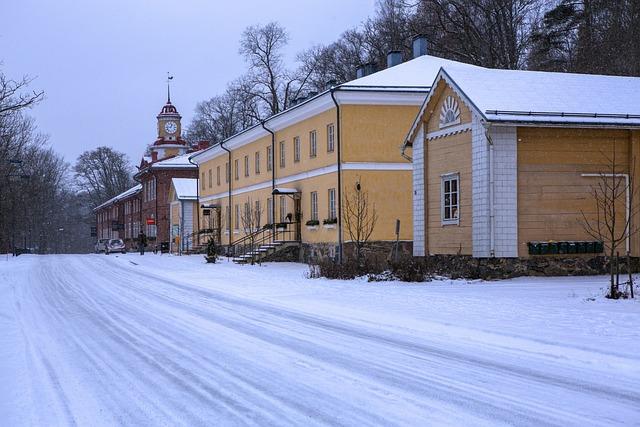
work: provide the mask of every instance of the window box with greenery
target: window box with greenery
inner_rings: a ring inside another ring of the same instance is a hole
[[[319,220],[315,219],[311,219],[313,220],[308,220],[306,223],[307,229],[312,230],[313,230],[317,229],[320,223]]]
[[[336,228],[337,220],[337,218],[328,218],[323,220],[323,224],[324,228],[331,229]]]
[[[289,223],[285,222],[278,222],[280,223],[276,223],[276,229],[279,230],[286,230],[288,226]]]

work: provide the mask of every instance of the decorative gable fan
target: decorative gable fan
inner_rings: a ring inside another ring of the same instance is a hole
[[[459,105],[456,99],[451,96],[448,96],[442,106],[440,116],[440,128],[446,127],[460,123],[460,110]]]

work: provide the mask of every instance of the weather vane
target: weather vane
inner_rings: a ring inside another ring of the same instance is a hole
[[[166,102],[170,103],[170,83],[173,79],[173,76],[169,73],[171,72],[167,72],[167,89],[168,101]]]

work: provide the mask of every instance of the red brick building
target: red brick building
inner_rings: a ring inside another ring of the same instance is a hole
[[[139,184],[95,208],[97,238],[122,238],[130,249],[137,248],[137,238],[140,230],[147,235],[150,250],[164,242],[168,243],[170,239],[169,211],[170,207],[169,195],[172,178],[198,178],[198,167],[189,161],[189,157],[194,151],[205,148],[207,144],[201,144],[197,147],[192,147],[181,138],[181,116],[169,98],[157,117],[157,138],[147,151],[149,155],[143,157],[134,178]]]

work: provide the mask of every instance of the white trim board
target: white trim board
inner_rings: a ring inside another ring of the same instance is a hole
[[[436,131],[431,132],[427,134],[427,140],[430,140],[447,136],[472,130],[472,123],[470,122],[450,127]]]

